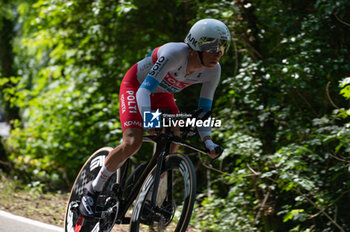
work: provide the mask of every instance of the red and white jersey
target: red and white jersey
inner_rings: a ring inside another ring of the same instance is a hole
[[[205,99],[212,100],[214,93],[219,81],[221,73],[221,68],[219,63],[213,68],[204,68],[200,71],[189,74],[186,74],[186,71],[189,54],[190,49],[187,44],[178,42],[180,43],[168,43],[155,49],[146,57],[137,63],[137,79],[141,85],[141,88],[146,88],[152,93],[162,93],[166,92],[171,93],[176,93],[193,84],[202,83],[202,87],[200,97]]]

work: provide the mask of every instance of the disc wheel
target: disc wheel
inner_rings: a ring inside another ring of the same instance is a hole
[[[108,217],[104,219],[89,219],[82,217],[79,211],[79,205],[81,198],[83,194],[83,190],[84,186],[95,178],[100,170],[107,156],[112,149],[113,148],[106,147],[100,149],[91,155],[85,163],[79,173],[73,185],[67,205],[66,209],[65,216],[64,228],[65,232],[107,232],[111,231],[115,223],[116,213],[112,214]],[[97,200],[97,205],[101,206],[98,210],[104,211],[111,206],[116,203],[111,196],[113,196],[112,187],[115,183],[119,182],[119,170],[109,178]]]

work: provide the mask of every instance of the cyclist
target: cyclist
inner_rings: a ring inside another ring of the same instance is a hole
[[[170,110],[174,114],[179,112],[175,102],[173,94],[180,91],[184,88],[193,84],[202,83],[202,85],[198,107],[207,112],[211,109],[212,101],[214,93],[220,79],[221,72],[221,68],[218,62],[227,49],[231,39],[229,30],[225,24],[218,20],[214,19],[203,19],[195,23],[191,28],[183,43],[168,43],[155,49],[146,57],[137,63],[127,72],[122,81],[119,94],[120,106],[120,116],[123,133],[123,139],[121,144],[112,150],[107,157],[104,165],[95,179],[87,184],[84,189],[84,194],[79,208],[82,215],[88,217],[93,215],[94,204],[99,194],[102,190],[107,180],[117,169],[121,167],[126,160],[140,149],[142,143],[143,127],[143,120],[144,112],[149,110],[164,109]],[[211,127],[203,127],[198,129],[200,136],[209,152],[208,154],[211,158],[215,158],[220,154],[216,154],[215,149],[218,145],[211,140]]]

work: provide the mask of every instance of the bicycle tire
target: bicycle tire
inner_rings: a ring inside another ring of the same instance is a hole
[[[74,183],[72,187],[68,202],[66,207],[64,225],[64,232],[73,232],[77,231],[82,232],[107,232],[111,231],[114,225],[116,217],[105,219],[89,219],[83,218],[81,214],[76,210],[72,210],[73,204],[81,199],[83,192],[83,188],[85,184],[95,179],[107,156],[112,149],[109,147],[105,147],[100,149],[93,153],[85,163],[78,174]],[[112,187],[114,183],[119,183],[119,172],[119,168],[108,180],[105,185],[97,201],[98,204],[102,202],[105,204],[106,199],[112,195]],[[76,229],[79,223],[81,229]]]
[[[147,177],[142,186],[136,199],[136,202],[133,211],[130,224],[130,232],[136,232],[143,231],[142,227],[151,227],[152,231],[164,231],[185,232],[190,221],[195,200],[196,190],[196,181],[195,170],[191,161],[186,155],[178,153],[174,154],[171,154],[167,156],[161,171],[162,174],[167,173],[167,179],[171,178],[170,182],[173,189],[172,196],[169,196],[168,190],[165,198],[160,208],[167,210],[168,213],[172,211],[172,217],[162,215],[162,213],[150,213],[149,209],[147,209],[147,201],[150,201],[151,190],[153,189],[154,174],[157,166],[154,167]],[[172,223],[176,210],[176,206],[180,206],[181,214],[176,220],[178,220],[176,223]],[[183,185],[177,183],[179,178],[183,180]],[[180,205],[176,205],[175,199],[180,201]],[[169,202],[170,197],[173,199],[172,202]],[[167,183],[167,189],[169,188],[169,184]],[[153,221],[154,217],[158,220]]]

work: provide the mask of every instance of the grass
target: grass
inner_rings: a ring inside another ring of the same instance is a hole
[[[42,193],[41,191],[26,187],[17,183],[12,179],[2,176],[0,171],[0,210],[6,211],[15,215],[21,216],[49,224],[58,226],[64,228],[64,219],[67,200],[68,202],[69,193],[63,193],[59,192],[55,193]],[[114,227],[113,232],[127,232],[129,230],[127,225],[119,225]]]
[[[58,226],[63,227],[64,221],[64,216],[66,204],[69,194],[70,193],[43,193],[38,190],[34,190],[16,183],[14,180],[1,176],[0,189],[0,210],[2,210],[10,213],[46,223]]]
[[[2,175],[0,171],[0,210],[6,211],[15,215],[21,216],[49,224],[58,226],[64,228],[64,220],[66,205],[69,195],[69,193],[63,193],[59,192],[55,193],[43,193],[42,191],[21,185],[15,181]],[[116,225],[111,232],[125,232],[129,231],[129,225]],[[196,231],[191,225],[186,231],[192,232]],[[142,229],[141,231],[146,231]]]

